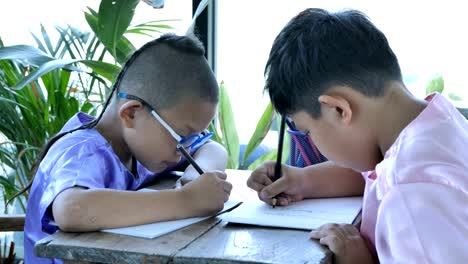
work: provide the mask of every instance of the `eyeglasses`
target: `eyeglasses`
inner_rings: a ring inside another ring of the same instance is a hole
[[[178,143],[176,149],[181,152],[188,161],[197,171],[201,176],[204,172],[187,151],[186,148],[195,148],[202,145],[212,137],[215,134],[211,132],[205,134],[205,135],[201,134],[197,134],[191,135],[187,137],[183,137],[176,133],[157,113],[152,106],[142,99],[136,96],[125,93],[118,93],[119,98],[123,98],[137,101],[148,107],[151,111],[151,113],[156,119],[171,135]]]
[[[190,135],[186,137],[183,137],[176,133],[161,117],[154,109],[152,106],[142,99],[136,96],[125,93],[118,93],[118,97],[138,101],[149,108],[151,113],[155,118],[171,135],[178,143],[178,147],[179,145],[187,149],[190,148],[195,148],[202,145],[210,139],[213,135],[215,134],[211,132],[203,134],[196,134]]]

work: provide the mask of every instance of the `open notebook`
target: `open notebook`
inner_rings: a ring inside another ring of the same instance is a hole
[[[169,221],[160,222],[142,225],[120,228],[108,229],[100,230],[103,232],[113,233],[125,235],[152,239],[169,233],[202,221],[213,216],[208,216],[206,217],[196,217],[184,219]],[[214,215],[218,215],[225,212],[238,205],[241,202],[233,201],[227,201],[224,205],[223,210]]]
[[[253,200],[245,201],[239,206],[233,210],[223,215],[223,220],[228,222],[235,223],[274,227],[299,229],[312,230],[317,228],[326,223],[343,223],[352,224],[359,214],[362,207],[362,197],[345,197],[343,198],[332,198],[310,199],[305,200],[286,206],[278,206],[274,208],[264,202],[257,200]]]

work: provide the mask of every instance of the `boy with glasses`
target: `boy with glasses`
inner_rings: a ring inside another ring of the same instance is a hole
[[[165,35],[146,44],[134,53],[124,65],[115,82],[111,93],[101,114],[96,118],[80,112],[70,119],[58,135],[52,138],[45,147],[32,185],[28,203],[25,227],[25,259],[27,263],[55,263],[61,261],[34,257],[34,243],[59,230],[77,232],[84,232],[213,214],[221,209],[229,197],[232,186],[226,179],[225,168],[227,160],[226,151],[218,144],[208,140],[211,134],[201,135],[214,117],[219,97],[217,82],[204,56],[204,48],[194,37]],[[193,163],[185,169],[181,188],[155,192],[133,192],[155,179],[163,172],[180,165],[182,154]],[[59,226],[51,225],[52,220]]]

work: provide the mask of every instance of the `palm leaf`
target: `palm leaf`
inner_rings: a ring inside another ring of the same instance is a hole
[[[15,85],[14,89],[20,90],[33,81],[45,74],[48,73],[53,70],[59,68],[64,68],[70,64],[79,61],[77,60],[65,59],[63,60],[52,60],[47,62],[43,64],[37,69],[33,71],[18,83]]]
[[[277,156],[277,149],[273,149],[273,150],[265,154],[253,162],[249,165],[248,170],[253,170],[263,163],[270,160],[276,160]]]
[[[134,14],[134,12],[139,0],[122,0],[118,1],[112,0],[102,0],[99,8],[97,24],[98,26],[97,35],[100,40],[116,58],[116,49],[118,41],[120,40],[130,24]]]
[[[36,66],[41,65],[49,61],[54,60],[54,58],[48,55],[42,51],[34,47],[26,45],[16,45],[14,46],[4,47],[0,48],[0,60],[16,60],[27,64]]]
[[[43,25],[41,23],[41,30],[42,36],[44,40],[45,45],[47,48],[49,52],[52,56],[54,56],[56,55],[55,52],[54,48],[53,48],[48,34]]]
[[[240,150],[238,134],[236,129],[234,117],[231,105],[230,100],[223,82],[221,82],[220,89],[220,94],[219,111],[218,115],[224,142],[229,156],[228,161],[228,168],[233,169],[238,169],[239,165],[239,156]]]
[[[81,62],[86,65],[92,69],[97,73],[101,75],[110,81],[113,81],[120,70],[120,67],[107,63],[99,61],[84,60],[74,59],[53,59],[44,63],[37,69],[33,71],[13,87],[18,90],[23,88],[35,80],[47,73],[55,69],[59,68],[63,68],[80,72],[83,70],[69,65],[77,62]],[[16,57],[8,54],[2,56],[2,52],[9,47],[5,48],[0,48],[0,59],[7,58]],[[21,52],[12,51],[16,54]]]
[[[215,125],[214,121],[212,122],[210,122],[208,129],[209,131],[214,133],[213,137],[211,139],[216,142],[217,142],[222,145],[224,145],[223,139],[222,138],[219,134],[218,130]]]
[[[248,158],[252,153],[261,143],[267,134],[270,129],[272,123],[274,119],[274,113],[273,108],[271,103],[270,103],[265,110],[260,119],[252,136],[249,141],[245,151],[241,167],[243,167],[246,162]]]
[[[124,64],[127,59],[135,50],[135,48],[129,40],[124,36],[122,36],[118,42],[116,47],[116,51],[115,54],[111,53],[112,55],[119,64]],[[88,23],[88,24],[95,34],[97,35],[98,27],[98,21],[97,12],[93,10],[94,9],[88,7],[89,12],[85,12],[85,17]],[[101,42],[100,38],[98,37],[99,41],[97,41],[95,49],[97,49],[97,48]],[[107,46],[106,49],[108,50]]]
[[[81,60],[80,62],[91,68],[94,72],[110,81],[111,82],[113,82],[119,73],[121,69],[120,67],[113,64],[108,63],[100,61],[85,60]]]

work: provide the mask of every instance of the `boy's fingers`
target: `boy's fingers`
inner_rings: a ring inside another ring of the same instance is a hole
[[[275,182],[274,182],[267,186],[261,191],[261,195],[263,199],[267,200],[272,198],[285,191],[287,186],[286,185],[284,178],[280,178],[280,179]]]
[[[320,244],[325,245],[327,245],[332,252],[336,254],[341,254],[343,250],[343,246],[344,246],[342,242],[337,236],[333,235],[329,235],[320,239]]]
[[[256,176],[252,174],[248,179],[247,181],[247,185],[248,187],[253,189],[255,190],[257,190],[253,187],[256,186],[256,182],[257,183],[255,178]]]
[[[327,234],[325,234],[318,229],[311,231],[309,235],[310,238],[315,239],[320,239],[326,235]]]
[[[262,176],[264,177],[261,177],[258,179],[259,183],[263,184],[263,185],[267,186],[271,184],[272,184],[272,180],[266,175]]]
[[[257,191],[257,193],[259,200],[266,202],[267,202],[269,201],[264,201],[261,196],[259,191],[258,193]]]
[[[261,184],[255,182],[251,182],[253,183],[248,184],[248,187],[258,192],[260,192],[265,186]]]
[[[310,232],[310,237],[315,239],[319,239],[328,235],[331,228],[336,226],[338,225],[331,223],[327,223],[329,224],[325,224],[314,230]]]
[[[334,243],[336,241],[336,237],[332,236],[324,236],[320,238],[319,243],[323,245],[326,245],[330,247],[330,245]]]
[[[318,230],[320,230],[324,232],[330,233],[331,232],[335,232],[339,227],[339,225],[335,223],[328,223],[326,224],[325,224],[321,226],[320,226]]]
[[[347,224],[344,224],[340,225],[343,235],[345,235],[347,237],[355,237],[357,235],[361,236],[360,235],[359,231],[355,226]]]
[[[281,196],[277,198],[278,201],[278,205],[283,206],[287,206],[289,203],[289,201],[287,197],[286,197]]]
[[[224,182],[223,186],[225,193],[226,191],[229,195],[233,187],[231,183],[227,182]]]
[[[219,172],[215,174],[219,177],[218,178],[225,180],[227,179],[227,174],[223,172]]]
[[[254,190],[258,192],[266,186],[271,184],[273,182],[264,174],[255,174],[257,175],[252,174],[247,181],[247,186]]]

